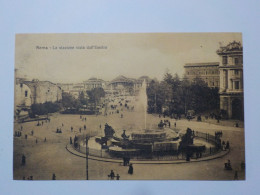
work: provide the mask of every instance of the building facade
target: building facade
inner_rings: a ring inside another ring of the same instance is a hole
[[[58,101],[62,99],[62,91],[60,87],[55,84],[48,81],[40,81],[35,79],[31,81],[23,81],[23,84],[27,85],[30,89],[31,93],[30,98],[31,98],[31,102],[32,104],[36,104],[48,102],[54,102]]]
[[[104,80],[100,79],[98,79],[93,77],[89,79],[88,80],[83,82],[84,86],[85,89],[89,91],[95,88],[103,88],[103,90],[106,86],[106,82]]]
[[[230,43],[226,46],[222,47],[216,51],[220,58],[220,63],[219,67],[220,75],[220,86],[219,90],[220,98],[220,109],[226,112],[228,118],[240,119],[244,119],[243,86],[243,48],[240,42],[235,41]]]
[[[21,107],[30,107],[31,105],[31,91],[29,87],[25,84],[24,83],[19,81],[20,80],[16,80],[15,87],[15,105]]]
[[[188,63],[184,65],[185,71],[185,76],[189,81],[193,81],[196,78],[201,78],[206,84],[207,82],[208,87],[214,88],[215,87],[219,87],[220,82],[219,79],[219,62],[210,62],[206,63]]]

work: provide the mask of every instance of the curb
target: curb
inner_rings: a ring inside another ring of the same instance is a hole
[[[182,160],[160,160],[162,161],[156,160],[152,161],[140,160],[131,160],[131,163],[134,164],[177,164],[190,163],[206,161],[214,160],[220,158],[221,158],[226,155],[230,152],[230,148],[229,150],[220,152],[215,155],[198,159],[191,159],[190,161]],[[89,155],[88,158],[88,159],[105,162],[120,163],[122,163],[122,160],[105,158],[97,157]],[[86,158],[86,155],[80,153],[76,151],[72,148],[71,147],[67,148],[69,144],[65,146],[65,147],[67,151],[74,155],[82,158]]]

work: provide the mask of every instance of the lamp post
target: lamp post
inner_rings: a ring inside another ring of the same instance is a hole
[[[86,135],[86,180],[88,180],[88,157],[89,153],[88,144],[89,137],[90,136]]]

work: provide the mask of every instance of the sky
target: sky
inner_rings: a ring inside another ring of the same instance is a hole
[[[161,80],[164,74],[168,71],[173,74],[177,73],[181,78],[185,72],[183,67],[185,63],[213,62],[219,62],[219,57],[215,52],[221,45],[224,46],[233,41],[239,41],[242,43],[242,33],[136,33],[100,34],[96,33],[80,34],[17,34],[15,48],[15,67],[18,77],[24,77],[30,80],[33,79],[46,80],[57,83],[75,83],[84,81],[92,77],[96,77],[104,80],[109,81],[120,75],[132,78],[137,78],[144,75]],[[68,46],[71,49],[63,49]]]

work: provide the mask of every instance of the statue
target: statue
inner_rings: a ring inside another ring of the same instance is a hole
[[[105,126],[104,133],[105,131],[105,137],[108,138],[112,138],[115,132],[113,128],[106,123]]]
[[[181,148],[185,149],[188,145],[192,145],[193,143],[194,135],[191,129],[189,128],[188,127],[186,133],[182,138],[182,139],[180,143],[180,148]]]

